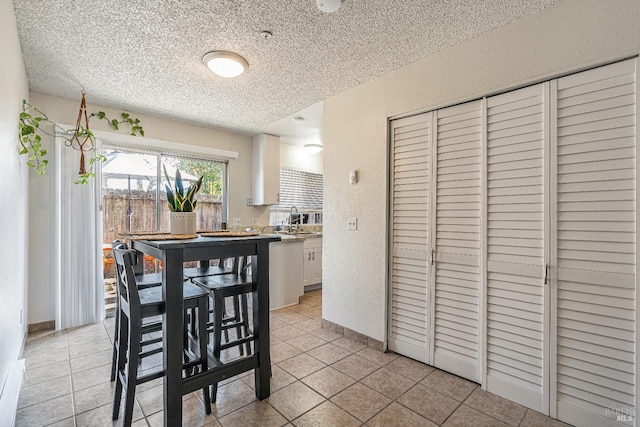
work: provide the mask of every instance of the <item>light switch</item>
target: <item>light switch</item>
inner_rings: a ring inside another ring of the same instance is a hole
[[[357,218],[353,217],[347,219],[347,230],[350,231],[357,231]]]

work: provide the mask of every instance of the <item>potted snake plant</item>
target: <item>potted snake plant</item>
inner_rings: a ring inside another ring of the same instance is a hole
[[[203,179],[203,175],[185,189],[180,171],[177,167],[173,189],[171,186],[171,182],[165,165],[163,165],[164,172],[166,180],[165,187],[167,195],[167,200],[170,211],[170,230],[171,234],[195,234],[196,230],[196,215],[194,210],[197,203],[195,196],[201,188]]]

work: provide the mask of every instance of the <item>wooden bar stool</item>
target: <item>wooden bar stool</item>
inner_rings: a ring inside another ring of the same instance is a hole
[[[257,289],[257,285],[239,269],[240,274],[224,274],[193,278],[192,281],[210,294],[212,301],[213,320],[208,325],[208,332],[212,334],[211,347],[216,363],[221,364],[220,358],[222,350],[238,346],[242,357],[245,346],[247,355],[252,355],[251,344],[255,339],[253,332],[249,327],[249,319],[251,315],[248,310],[247,297]],[[234,316],[226,316],[225,301],[230,297],[234,298]],[[237,337],[231,341],[226,335],[226,342],[222,343],[222,332],[236,327]],[[212,400],[216,402],[217,383],[212,385]]]
[[[138,375],[140,359],[163,351],[161,346],[144,351],[145,346],[161,343],[162,337],[143,341],[142,337],[145,332],[142,319],[165,314],[165,303],[162,299],[162,288],[157,286],[141,289],[137,286],[134,270],[136,251],[126,249],[126,245],[122,244],[113,249],[116,266],[117,280],[120,291],[118,315],[119,319],[116,382],[112,415],[114,420],[119,417],[120,406],[123,388],[125,392],[125,412],[124,425],[131,425],[136,385],[164,376],[165,372],[161,369],[142,375]],[[185,282],[183,288],[185,315],[190,311],[193,326],[191,331],[186,330],[189,322],[185,322],[185,360],[183,368],[187,374],[207,371],[208,365],[207,344],[208,302],[208,293],[189,282]],[[203,392],[206,413],[211,413],[210,396],[208,387],[204,387]],[[197,354],[191,350],[190,342],[197,343]]]

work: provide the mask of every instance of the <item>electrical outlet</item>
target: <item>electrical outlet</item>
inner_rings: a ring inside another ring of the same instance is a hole
[[[259,225],[259,219],[257,218],[252,218],[252,225]]]
[[[347,219],[347,230],[350,231],[357,231],[357,218],[353,217]]]
[[[241,219],[239,218],[233,218],[233,226],[239,226],[241,222]]]
[[[252,202],[252,198],[247,198],[246,206],[247,204],[247,206],[251,206],[253,205]]]

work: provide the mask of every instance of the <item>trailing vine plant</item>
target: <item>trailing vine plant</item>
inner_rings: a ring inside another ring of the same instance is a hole
[[[132,118],[129,113],[122,112],[120,120],[108,118],[105,112],[101,111],[87,115],[85,92],[83,91],[76,127],[72,130],[64,129],[49,119],[46,114],[23,99],[23,109],[19,117],[19,137],[20,147],[19,154],[27,156],[27,165],[41,175],[45,173],[48,162],[46,158],[47,152],[42,145],[42,134],[54,137],[58,133],[64,141],[65,146],[80,151],[80,162],[78,178],[72,182],[79,184],[87,184],[89,179],[95,176],[95,163],[105,161],[106,157],[97,151],[95,145],[95,137],[89,126],[89,118],[94,116],[101,120],[105,120],[113,130],[119,130],[121,124],[127,124],[130,128],[130,134],[134,136],[144,136],[144,130],[138,118]],[[46,128],[45,124],[51,127],[51,131]],[[89,154],[85,162],[85,153]],[[85,163],[89,165],[88,170]]]

